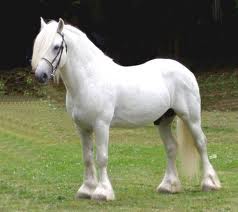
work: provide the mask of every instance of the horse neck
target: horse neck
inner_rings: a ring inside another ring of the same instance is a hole
[[[101,50],[98,49],[82,32],[75,30],[69,29],[71,30],[66,30],[65,35],[65,40],[67,44],[68,50],[67,57],[67,61],[61,73],[61,77],[65,84],[67,91],[73,95],[77,95],[79,90],[88,86],[88,80],[92,81],[97,79],[97,77],[100,73],[101,69],[96,68],[104,62],[102,61],[109,61],[109,58],[106,57]]]

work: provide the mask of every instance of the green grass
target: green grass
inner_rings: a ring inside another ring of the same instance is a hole
[[[208,94],[212,94],[222,102],[223,98],[218,98],[225,89],[227,93],[226,98],[237,101],[236,95],[237,90],[229,84],[235,84],[233,77],[223,77],[215,75],[209,78],[204,75],[200,75],[199,79],[202,96],[205,101],[203,105],[205,109],[202,114],[203,128],[208,139],[208,153],[212,163],[217,171],[223,187],[220,191],[205,193],[200,191],[200,181],[190,181],[182,177],[183,192],[173,195],[156,193],[155,189],[161,181],[165,171],[166,159],[162,143],[156,131],[152,125],[136,129],[112,129],[110,135],[109,160],[109,173],[116,196],[116,200],[111,202],[100,202],[89,200],[75,200],[74,196],[83,179],[83,167],[80,142],[73,125],[65,110],[64,106],[57,101],[43,100],[31,97],[7,97],[1,98],[0,105],[0,211],[237,211],[238,206],[238,159],[237,155],[238,145],[238,114],[234,107],[227,104],[221,107],[214,104],[215,100],[210,101]],[[225,80],[223,87],[219,90],[219,78]],[[214,86],[209,85],[217,81],[218,85]],[[53,88],[49,92],[57,95]]]
[[[220,192],[204,193],[200,191],[199,182],[190,182],[182,177],[184,189],[183,193],[171,195],[156,194],[155,189],[163,177],[166,162],[163,147],[155,129],[151,126],[138,129],[111,129],[110,141],[109,173],[117,198],[115,202],[100,202],[85,200],[76,201],[73,196],[82,182],[83,170],[80,142],[71,121],[65,112],[63,108],[53,106],[46,101],[33,100],[26,102],[9,100],[0,103],[0,116],[1,120],[0,135],[0,210],[40,211],[44,210],[71,211],[75,210],[84,211],[114,211],[121,210],[126,211],[155,210],[159,209],[167,211],[176,210],[180,211],[189,210],[218,210],[223,211],[236,209],[238,201],[238,168],[237,151],[238,147],[237,138],[238,131],[237,122],[237,112],[203,112],[203,126],[209,140],[208,150],[211,157],[215,154],[217,158],[211,159],[219,174],[223,187]]]

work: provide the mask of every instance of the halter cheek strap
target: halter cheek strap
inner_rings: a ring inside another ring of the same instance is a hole
[[[51,62],[46,58],[43,57],[42,59],[46,61],[51,67],[51,76],[54,77],[61,60],[62,55],[64,48],[65,45],[66,54],[67,52],[67,45],[64,39],[64,35],[58,32],[57,33],[62,37],[62,41],[59,49],[56,55],[52,61]],[[53,65],[53,64],[56,60],[59,55],[59,58],[56,64],[56,66]]]

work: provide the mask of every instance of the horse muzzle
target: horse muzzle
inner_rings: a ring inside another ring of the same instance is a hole
[[[38,82],[44,84],[46,84],[50,79],[50,75],[47,71],[36,69],[35,73],[35,77]]]

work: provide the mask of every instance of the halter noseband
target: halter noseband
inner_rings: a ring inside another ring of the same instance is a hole
[[[51,62],[47,59],[43,57],[42,59],[46,61],[51,67],[51,76],[54,77],[55,75],[55,73],[60,63],[62,55],[64,49],[64,45],[65,43],[66,54],[67,52],[67,45],[64,39],[64,35],[58,32],[57,33],[62,37],[62,41],[58,51],[56,55],[52,61]],[[56,59],[59,55],[59,58],[56,64],[56,66],[53,65],[53,64],[56,60]]]

